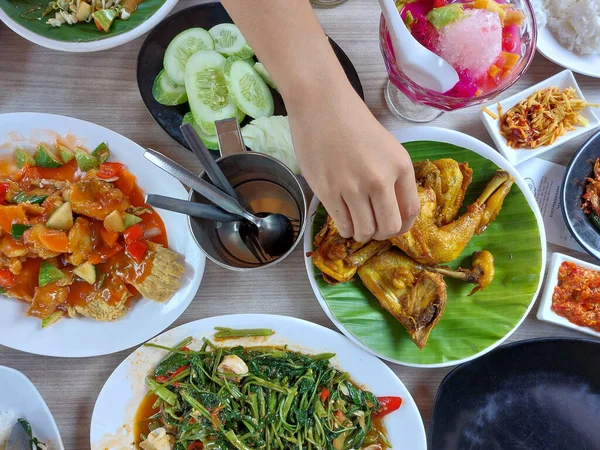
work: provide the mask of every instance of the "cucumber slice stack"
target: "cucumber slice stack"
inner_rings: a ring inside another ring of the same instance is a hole
[[[152,90],[153,96],[157,102],[166,106],[176,106],[188,102],[191,110],[183,119],[183,123],[191,123],[209,149],[219,150],[214,121],[235,117],[240,124],[247,115],[253,118],[273,116],[274,108],[273,97],[267,83],[271,85],[272,81],[263,66],[254,60],[254,53],[236,25],[229,23],[222,23],[208,30],[200,28],[191,28],[177,35],[168,46],[164,56],[164,68],[156,77]]]

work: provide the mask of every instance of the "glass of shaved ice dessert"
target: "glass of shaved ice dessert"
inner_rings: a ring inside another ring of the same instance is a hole
[[[537,30],[533,10],[528,0],[428,0],[400,0],[396,2],[403,21],[417,41],[452,65],[458,74],[459,80],[453,88],[444,93],[428,90],[409,78],[397,64],[390,36],[383,15],[380,22],[380,46],[389,77],[385,90],[385,97],[389,108],[395,116],[416,122],[429,122],[445,112],[480,104],[493,99],[516,82],[527,69],[535,53]]]

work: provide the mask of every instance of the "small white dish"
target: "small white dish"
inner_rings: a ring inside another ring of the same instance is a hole
[[[581,55],[573,51],[570,51],[561,44],[547,27],[538,29],[537,44],[537,50],[545,57],[549,60],[561,66],[581,74],[596,78],[600,78],[600,54],[594,55]]]
[[[546,279],[546,284],[537,313],[537,318],[540,320],[575,330],[587,334],[600,338],[600,333],[591,328],[577,325],[571,322],[566,318],[555,313],[552,309],[552,300],[554,289],[558,283],[558,272],[560,267],[563,262],[568,261],[585,268],[600,271],[600,266],[595,265],[572,257],[561,253],[553,253]]]
[[[29,379],[22,373],[14,369],[0,365],[0,414],[8,412],[15,414],[15,420],[19,418],[24,418],[31,424],[33,435],[48,446],[48,450],[64,450],[59,430],[49,409],[41,395]]]
[[[592,108],[587,106],[581,113],[585,118],[589,120],[589,125],[585,127],[576,126],[575,130],[567,132],[556,140],[552,145],[545,146],[534,149],[517,149],[506,146],[506,140],[500,133],[500,119],[494,119],[481,109],[480,113],[480,117],[483,123],[494,142],[499,152],[515,166],[525,161],[538,156],[552,150],[570,140],[595,129],[600,123]],[[556,87],[562,90],[570,87],[574,88],[579,98],[585,99],[577,83],[573,74],[570,70],[565,70],[531,87],[501,101],[484,105],[493,112],[496,113],[499,102],[504,113],[517,104],[537,91],[549,87]]]
[[[234,314],[207,318],[188,323],[168,331],[153,339],[152,343],[171,346],[190,336],[199,341],[204,337],[212,340],[216,326],[239,329],[252,328],[271,328],[276,334],[258,341],[254,338],[244,338],[228,341],[216,345],[231,346],[237,345],[254,346],[286,346],[292,350],[312,354],[330,352],[335,353],[332,363],[334,367],[349,373],[352,380],[362,387],[371,391],[377,396],[400,396],[403,401],[400,409],[384,419],[390,446],[397,450],[425,450],[427,446],[424,426],[417,406],[409,392],[394,372],[380,360],[355,345],[339,333],[319,325],[296,318],[276,315],[250,314]],[[98,397],[93,412],[90,431],[91,450],[124,449],[133,449],[135,439],[133,425],[138,407],[147,391],[143,380],[165,356],[166,351],[143,346],[132,353],[118,366],[107,380]]]

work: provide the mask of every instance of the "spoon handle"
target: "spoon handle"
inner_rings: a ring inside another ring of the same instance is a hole
[[[240,216],[228,213],[214,205],[198,203],[189,201],[160,195],[148,194],[146,197],[146,203],[154,207],[184,214],[194,217],[197,217],[225,223],[238,221],[242,219]]]
[[[156,151],[151,149],[147,149],[144,154],[145,158],[152,163],[166,172],[170,174],[183,183],[229,213],[240,215],[254,224],[260,220],[249,213],[239,204],[237,200],[231,197],[216,187],[200,178],[200,177],[169,158]]]
[[[235,191],[213,158],[209,151],[203,143],[191,124],[187,123],[180,127],[183,135],[195,155],[201,163],[213,184],[217,187],[222,190],[235,199],[238,199]]]

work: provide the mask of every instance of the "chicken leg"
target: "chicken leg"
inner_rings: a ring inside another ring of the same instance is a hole
[[[442,226],[436,226],[437,201],[435,193],[432,188],[418,187],[418,193],[421,203],[421,210],[412,228],[407,233],[392,238],[391,242],[411,257],[421,263],[431,265],[436,265],[450,262],[457,258],[468,244],[476,232],[482,232],[497,215],[501,208],[504,200],[514,182],[514,178],[506,171],[498,170],[475,202],[469,206],[464,214],[454,221]]]

